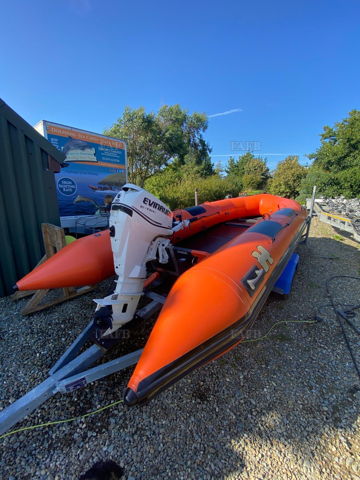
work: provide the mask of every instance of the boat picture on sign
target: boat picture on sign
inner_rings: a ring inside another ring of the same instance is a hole
[[[61,172],[55,175],[61,224],[64,228],[81,233],[88,233],[97,228],[106,228],[107,224],[106,214],[109,212],[111,203],[116,194],[127,181],[126,145],[122,140],[47,121],[41,121],[34,128],[49,140],[55,147],[66,155],[65,163],[66,167],[62,168]],[[79,230],[79,225],[87,225],[92,227],[88,229],[84,227]]]

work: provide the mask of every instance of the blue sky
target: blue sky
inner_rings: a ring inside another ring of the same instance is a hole
[[[0,96],[31,124],[44,119],[101,133],[119,117],[126,105],[156,110],[162,105],[178,103],[190,111],[200,111],[211,115],[231,111],[227,114],[210,117],[206,137],[213,150],[213,161],[226,161],[226,155],[232,153],[232,142],[256,141],[271,168],[287,154],[299,154],[304,162],[304,156],[317,148],[322,127],[343,119],[351,109],[359,108],[360,80],[359,48],[360,44],[360,4],[358,0],[304,0],[300,2],[255,0],[246,2],[224,0],[220,2],[197,0],[168,1],[74,0],[15,0],[2,3]]]

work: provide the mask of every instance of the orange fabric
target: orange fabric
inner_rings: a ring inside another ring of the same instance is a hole
[[[17,282],[18,290],[27,290],[56,288],[89,285],[97,283],[114,274],[113,258],[110,241],[109,230],[103,232],[90,235],[77,240],[66,246]]]

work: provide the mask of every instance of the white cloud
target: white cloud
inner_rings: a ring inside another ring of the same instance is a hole
[[[208,114],[208,118],[212,118],[221,116],[225,116],[231,114],[239,112],[243,111],[242,110],[241,108],[237,108],[226,111],[209,115]]]

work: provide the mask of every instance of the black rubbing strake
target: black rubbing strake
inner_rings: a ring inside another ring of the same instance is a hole
[[[275,238],[277,234],[283,227],[284,226],[279,223],[271,220],[265,220],[251,227],[246,231],[249,233],[259,233],[268,236],[273,239]]]
[[[195,206],[191,207],[184,209],[189,212],[191,215],[195,216],[206,212],[206,209],[204,207],[200,206]]]
[[[294,210],[290,208],[283,208],[275,212],[272,216],[277,215],[279,215],[291,217],[297,215],[297,212]]]

